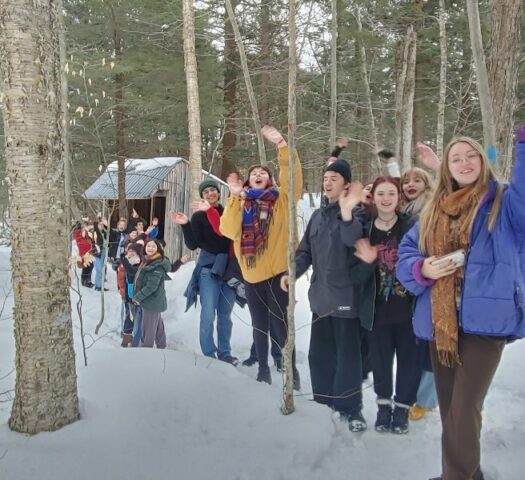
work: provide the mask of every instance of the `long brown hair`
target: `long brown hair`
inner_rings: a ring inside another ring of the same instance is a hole
[[[481,169],[480,174],[474,185],[474,195],[476,207],[471,210],[466,219],[469,233],[471,229],[480,203],[488,188],[490,179],[497,181],[497,177],[491,166],[481,145],[476,141],[469,137],[456,137],[449,142],[445,149],[440,169],[436,188],[430,200],[422,211],[420,218],[419,243],[419,248],[422,253],[427,253],[428,249],[428,240],[430,232],[437,220],[439,209],[439,203],[442,198],[450,194],[457,189],[457,185],[450,172],[448,162],[448,158],[451,148],[458,143],[466,143],[474,149],[479,154],[481,161]],[[488,228],[491,233],[493,231],[501,205],[502,195],[503,190],[500,182],[498,182],[495,198],[490,212]]]

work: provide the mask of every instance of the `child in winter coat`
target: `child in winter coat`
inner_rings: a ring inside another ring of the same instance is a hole
[[[117,273],[117,281],[119,292],[122,298],[121,310],[122,328],[122,340],[121,347],[127,347],[130,343],[136,347],[142,336],[142,311],[141,306],[133,303],[135,277],[140,265],[143,252],[143,248],[141,244],[135,243],[127,243],[125,250],[125,255],[121,256]]]
[[[506,341],[524,337],[523,304],[524,279],[519,255],[525,230],[525,125],[517,131],[516,161],[509,187],[498,182],[481,145],[469,137],[460,137],[452,140],[445,150],[436,191],[420,218],[420,222],[407,233],[400,244],[396,273],[403,285],[417,297],[413,318],[414,331],[417,337],[431,341],[431,359],[437,388],[442,428],[442,480],[483,479],[480,463],[481,408],[499,363]],[[454,252],[456,260],[438,258]]]
[[[93,261],[94,259],[93,254],[95,250],[93,238],[93,225],[88,221],[83,221],[79,228],[76,228],[73,232],[73,238],[75,239],[78,249],[80,259],[77,263],[79,268],[82,268],[81,281],[82,286],[91,288],[95,285],[91,282],[91,278],[93,267]]]
[[[145,243],[144,249],[145,257],[138,270],[136,275],[135,286],[133,297],[133,301],[142,307],[143,315],[143,326],[141,346],[146,347],[153,347],[154,343],[158,348],[162,349],[166,348],[166,338],[164,324],[161,315],[167,308],[167,302],[164,283],[168,273],[172,268],[170,261],[165,257],[163,248],[159,241],[152,239]]]

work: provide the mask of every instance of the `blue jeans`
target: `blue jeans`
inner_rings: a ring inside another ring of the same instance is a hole
[[[433,373],[428,371],[423,371],[421,377],[419,387],[417,393],[417,397],[416,404],[421,407],[426,408],[437,408],[437,396]]]
[[[101,289],[103,285],[103,270],[105,258],[105,251],[103,251],[99,256],[95,257],[94,261],[95,279],[95,288],[99,288]]]
[[[131,310],[133,321],[133,332],[132,347],[138,347],[141,341],[143,328],[142,327],[143,313],[142,309],[139,305],[131,304]]]
[[[230,342],[232,330],[231,314],[236,298],[236,292],[224,282],[211,275],[211,268],[202,268],[199,277],[199,290],[201,306],[200,325],[200,344],[202,352],[205,356],[214,356],[217,354],[219,358],[231,355],[231,349]],[[214,320],[217,315],[217,347],[214,341]]]

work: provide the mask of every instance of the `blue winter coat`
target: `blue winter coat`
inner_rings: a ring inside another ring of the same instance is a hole
[[[524,315],[525,301],[524,297],[525,285],[523,270],[525,266],[521,265],[523,240],[525,235],[525,143],[517,143],[516,148],[516,161],[510,185],[504,189],[501,208],[493,232],[488,231],[488,221],[497,186],[496,182],[491,182],[487,193],[481,203],[473,225],[466,260],[459,318],[460,327],[465,333],[503,337],[511,339],[521,338],[525,335]],[[425,257],[418,249],[419,233],[419,222],[403,238],[398,251],[399,258],[396,269],[397,277],[406,288],[417,297],[413,318],[414,332],[419,339],[433,340],[431,304],[431,289],[434,281],[423,277],[420,270]]]

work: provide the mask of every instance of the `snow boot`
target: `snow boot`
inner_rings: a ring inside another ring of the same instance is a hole
[[[133,335],[131,334],[123,334],[122,339],[121,346],[125,348],[129,346],[131,344],[133,339]]]
[[[258,382],[262,382],[267,383],[271,385],[272,381],[271,375],[269,367],[259,367],[258,373],[256,379]]]
[[[234,366],[237,366],[239,362],[238,358],[230,355],[227,355],[219,357],[219,360],[224,361],[222,362],[228,363]]]
[[[395,403],[395,407],[393,411],[392,418],[392,432],[396,434],[404,434],[408,433],[409,427],[409,417],[408,419],[409,411],[409,406],[403,404]]]
[[[283,360],[282,357],[275,357],[274,360],[274,364],[278,373],[279,371],[280,373],[284,372]]]
[[[414,405],[410,407],[409,414],[409,419],[412,421],[416,421],[420,420],[428,413],[432,412],[435,409],[422,407],[416,404],[414,404]]]
[[[360,410],[358,412],[351,414],[345,415],[348,422],[348,426],[350,431],[356,433],[365,431],[367,428],[367,424]]]
[[[250,355],[250,357],[243,361],[242,364],[244,366],[250,367],[256,364],[258,361],[256,357],[251,357]]]
[[[392,417],[393,413],[392,404],[391,400],[387,399],[378,399],[377,402],[378,406],[378,410],[375,425],[375,430],[381,433],[388,432],[392,432]]]

